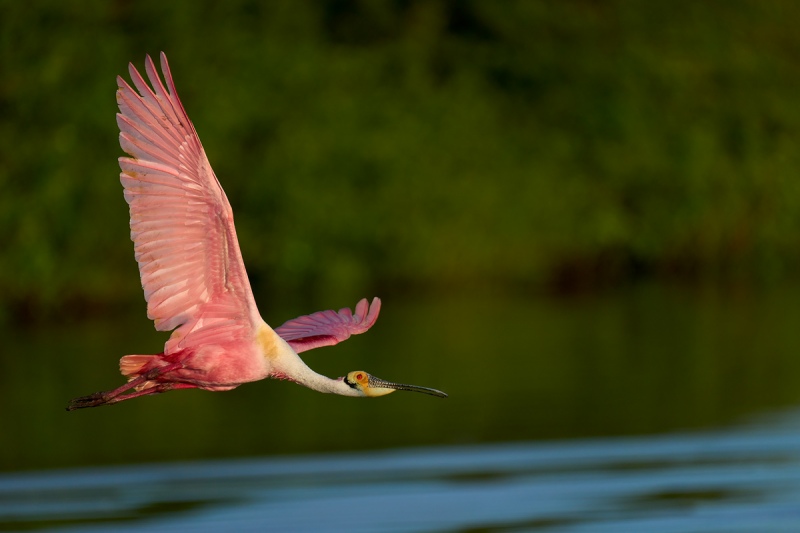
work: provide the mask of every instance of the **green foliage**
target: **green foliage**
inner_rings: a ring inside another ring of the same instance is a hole
[[[799,151],[800,37],[794,27],[800,7],[792,1],[670,2],[384,1],[150,2],[3,2],[0,15],[0,313],[44,314],[140,300],[117,168],[114,79],[130,60],[140,68],[145,53],[167,52],[183,100],[235,210],[240,242],[256,293],[320,293],[319,299],[359,296],[369,288],[388,290],[393,286],[462,287],[480,283],[546,286],[553,283],[586,284],[664,273],[717,278],[765,279],[784,274],[798,262],[800,223]]]

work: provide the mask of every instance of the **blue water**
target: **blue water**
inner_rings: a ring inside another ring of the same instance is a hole
[[[388,450],[376,452],[296,456],[281,458],[159,464],[37,472],[0,476],[0,528],[4,530],[89,531],[265,531],[302,532],[331,531],[366,532],[490,531],[605,532],[634,531],[665,532],[800,531],[800,411],[792,411],[726,429],[650,436]]]
[[[66,413],[63,408],[71,397],[120,384],[116,363],[120,354],[157,352],[164,339],[147,319],[116,317],[19,332],[6,329],[0,363],[0,405],[6,416],[0,429],[0,531],[233,531],[464,532],[503,531],[704,532],[769,531],[800,532],[800,316],[798,285],[756,292],[686,291],[648,285],[574,300],[476,295],[397,301],[387,297],[381,321],[370,332],[335,347],[309,352],[306,360],[318,371],[333,376],[363,368],[385,378],[438,387],[451,394],[446,400],[400,392],[371,402],[321,395],[291,383],[267,380],[224,393],[180,391],[103,408]]]

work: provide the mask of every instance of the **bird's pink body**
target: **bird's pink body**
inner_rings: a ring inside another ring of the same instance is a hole
[[[124,196],[130,207],[130,228],[150,320],[154,320],[157,331],[173,331],[160,355],[127,355],[120,360],[120,371],[129,378],[128,384],[113,390],[75,399],[68,409],[91,407],[178,388],[198,388],[215,391],[232,389],[243,383],[271,377],[292,380],[315,390],[350,396],[378,396],[401,387],[439,395],[438,391],[389,383],[375,378],[368,384],[364,372],[355,372],[360,379],[331,379],[314,372],[296,355],[304,350],[332,345],[369,329],[377,320],[381,300],[359,301],[354,315],[349,309],[322,312],[296,318],[273,330],[259,315],[244,266],[234,226],[232,209],[209,163],[198,136],[179,99],[166,58],[162,52],[161,64],[166,86],[162,82],[150,57],[145,58],[149,85],[131,63],[129,70],[136,91],[118,76],[117,100],[120,112],[117,116],[121,147],[130,156],[119,158]]]

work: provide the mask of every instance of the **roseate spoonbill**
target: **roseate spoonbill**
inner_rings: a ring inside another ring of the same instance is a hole
[[[381,301],[376,297],[370,305],[365,298],[357,304],[354,315],[349,309],[323,311],[293,319],[274,330],[259,315],[245,270],[234,227],[232,209],[208,161],[199,138],[178,96],[164,52],[160,55],[165,87],[149,55],[145,64],[152,89],[131,63],[128,68],[136,91],[121,78],[117,77],[118,122],[121,148],[131,156],[119,158],[124,196],[130,207],[130,227],[149,315],[158,331],[173,331],[159,355],[126,355],[120,359],[120,371],[129,381],[118,388],[73,399],[66,410],[100,406],[176,389],[198,388],[213,391],[230,390],[244,383],[268,378],[289,379],[319,392],[358,397],[377,397],[402,389],[446,398],[446,393],[433,389],[384,381],[360,370],[334,380],[312,371],[297,354],[306,350],[335,344],[366,331],[377,321]]]

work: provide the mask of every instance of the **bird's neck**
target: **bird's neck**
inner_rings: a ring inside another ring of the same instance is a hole
[[[275,377],[281,377],[292,380],[299,384],[316,391],[323,393],[327,393],[357,397],[362,396],[358,391],[350,387],[341,379],[332,379],[318,373],[313,370],[304,363],[296,353],[292,350],[290,355],[284,356],[278,369],[281,375]]]
[[[316,391],[323,393],[327,393],[352,396],[359,396],[356,392],[345,384],[340,380],[329,378],[316,372],[311,369],[300,360],[302,370],[295,373],[292,379],[299,384]]]
[[[264,353],[269,363],[271,378],[290,380],[318,392],[358,397],[362,395],[357,391],[351,388],[341,379],[331,379],[314,371],[306,365],[286,341],[281,338],[267,325],[268,331],[264,330],[259,335]]]

